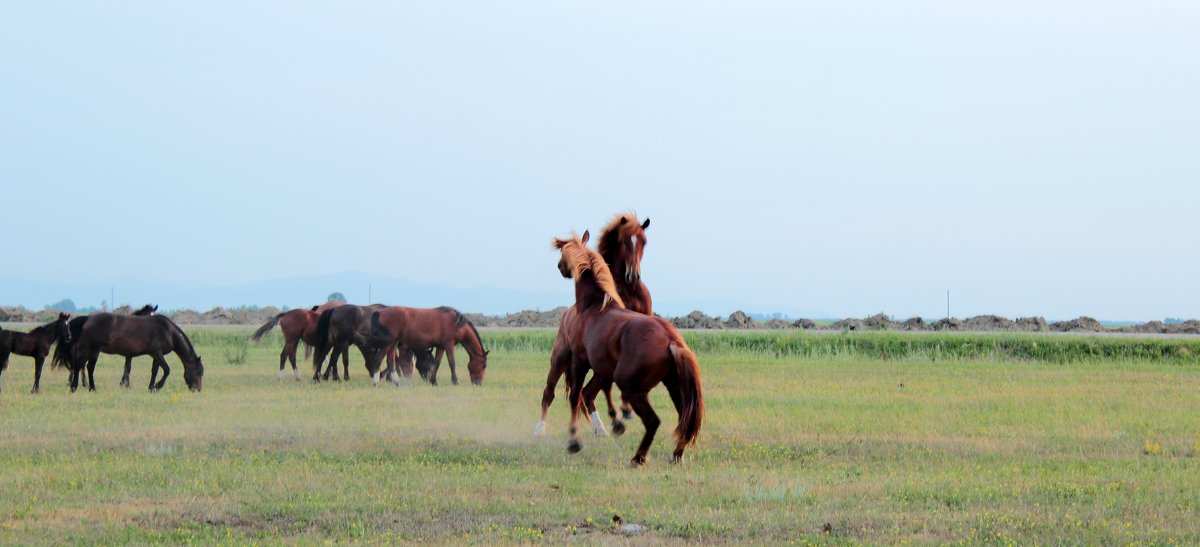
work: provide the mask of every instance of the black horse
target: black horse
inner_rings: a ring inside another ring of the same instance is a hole
[[[54,368],[61,366],[71,368],[71,341],[64,342],[60,341],[55,350],[52,362]],[[78,338],[89,316],[85,315],[76,317],[70,320],[69,327],[72,338]],[[132,357],[126,357],[124,371],[120,385],[126,388],[130,387],[130,377],[132,361]],[[138,310],[133,312],[133,316],[154,316],[157,312],[158,306],[146,304]]]
[[[313,381],[330,380],[339,381],[336,362],[341,355],[345,380],[349,380],[348,358],[350,345],[355,345],[363,355],[369,373],[377,384],[378,367],[371,371],[371,364],[381,361],[373,357],[385,351],[390,363],[394,363],[395,353],[393,344],[387,344],[387,340],[374,340],[371,324],[371,314],[387,307],[379,304],[369,306],[345,305],[326,310],[319,316],[317,324]],[[321,371],[326,355],[330,355],[330,365],[322,375]]]
[[[77,389],[80,375],[86,367],[89,391],[95,391],[94,370],[100,352],[128,357],[150,355],[154,361],[149,388],[150,392],[160,390],[171,372],[164,355],[174,352],[178,355],[184,367],[184,378],[187,385],[193,392],[202,390],[203,364],[186,334],[168,318],[160,315],[148,316],[130,316],[99,312],[88,317],[71,348],[71,388],[73,392]],[[156,383],[159,368],[163,369],[163,378]]]
[[[40,389],[40,380],[45,359],[49,353],[51,346],[57,342],[59,346],[72,343],[72,336],[68,321],[71,315],[61,312],[56,320],[38,327],[27,333],[18,332],[9,330],[0,332],[0,375],[7,368],[9,359],[12,353],[33,358],[35,367],[34,384],[31,393],[38,393]]]

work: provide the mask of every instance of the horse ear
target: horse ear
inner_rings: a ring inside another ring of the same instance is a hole
[[[618,224],[620,225],[624,225],[628,222],[628,218],[622,215]]]
[[[648,217],[643,223],[641,226],[643,230],[647,229],[649,227],[650,223],[650,219]]]
[[[152,311],[155,311],[155,313],[158,309],[158,305],[156,305],[154,306]]]
[[[586,245],[588,242],[590,238],[590,232],[586,230],[581,238],[581,242]]]

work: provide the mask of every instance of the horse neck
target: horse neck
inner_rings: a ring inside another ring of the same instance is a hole
[[[469,324],[465,324],[459,328],[458,340],[471,356],[479,358],[484,355],[483,345],[476,332]]]
[[[591,271],[584,271],[575,284],[576,302],[576,306],[580,313],[586,310],[596,309],[597,310],[601,309],[604,305],[606,294],[600,287],[594,275]]]
[[[646,315],[653,315],[650,306],[649,291],[640,280],[631,285],[620,282],[617,285],[617,292],[624,302],[626,309]]]

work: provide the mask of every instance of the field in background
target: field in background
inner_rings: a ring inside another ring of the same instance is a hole
[[[585,437],[583,453],[567,455],[563,396],[552,409],[547,437],[532,439],[553,331],[483,332],[491,356],[485,386],[370,387],[357,352],[352,356],[351,383],[311,385],[309,366],[300,368],[305,381],[276,380],[279,334],[246,348],[247,328],[189,328],[207,367],[204,393],[187,393],[176,357],[167,390],[147,394],[149,358],[134,360],[134,390],[117,388],[122,360],[105,356],[97,369],[98,393],[68,394],[63,371],[48,371],[41,396],[28,395],[33,373],[29,358],[14,356],[0,392],[0,544],[61,542],[380,541],[609,543],[620,540],[612,519],[647,526],[639,540],[758,542],[1177,543],[1200,543],[1200,340],[1024,335],[803,334],[787,332],[687,333],[704,370],[709,419],[685,466],[668,466],[675,413],[661,390],[652,401],[665,421],[645,469],[626,467],[642,428],[637,420],[621,439]]]

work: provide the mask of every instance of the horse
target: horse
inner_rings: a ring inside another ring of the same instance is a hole
[[[249,341],[256,343],[278,324],[284,338],[284,345],[280,358],[278,378],[282,380],[284,376],[286,364],[290,361],[296,381],[300,381],[300,375],[298,371],[296,353],[298,344],[303,341],[306,350],[305,359],[309,358],[313,347],[317,345],[316,330],[320,315],[326,310],[344,305],[343,302],[331,301],[319,306],[314,306],[310,309],[296,309],[278,314],[253,333]]]
[[[671,459],[672,464],[681,462],[686,448],[695,444],[704,418],[704,405],[699,367],[695,356],[674,327],[662,318],[648,316],[625,309],[611,272],[601,256],[586,247],[588,236],[586,231],[582,238],[554,239],[554,247],[562,252],[558,268],[563,277],[574,280],[578,318],[570,341],[573,365],[568,374],[571,406],[569,452],[574,453],[582,449],[577,437],[576,422],[583,400],[594,396],[606,385],[615,381],[625,402],[630,404],[645,426],[646,431],[631,462],[634,467],[643,465],[660,421],[649,401],[648,392],[660,383],[666,387],[680,417],[675,432],[676,446]],[[593,379],[584,387],[581,381],[589,367],[593,372]]]
[[[54,368],[62,366],[71,367],[71,361],[72,341],[60,342],[56,347],[52,362]],[[73,317],[68,324],[72,338],[78,338],[89,315]],[[132,361],[132,357],[126,357],[123,375],[119,385],[126,388],[130,387],[130,377]],[[133,312],[132,316],[151,316],[157,313],[158,306],[147,304]]]
[[[371,313],[386,308],[381,304],[362,306],[346,304],[323,311],[318,318],[315,336],[314,376],[313,381],[329,380],[331,375],[334,381],[339,381],[336,363],[341,354],[345,379],[349,380],[348,358],[350,344],[357,346],[364,358],[368,370],[377,384],[377,371],[371,368],[372,364],[378,362],[373,359],[374,353],[381,352],[392,359],[395,352],[390,348],[384,348],[379,344],[369,343],[368,339],[371,335]],[[321,370],[325,358],[332,348],[330,364],[322,377]]]
[[[69,324],[70,314],[60,312],[56,320],[37,327],[26,333],[18,332],[9,330],[0,332],[0,375],[7,367],[11,353],[34,358],[35,371],[34,383],[31,393],[38,393],[40,389],[40,380],[45,360],[52,344],[70,344],[72,339]]]
[[[150,355],[154,361],[149,387],[150,392],[159,391],[164,385],[171,371],[163,355],[175,352],[184,366],[184,380],[191,391],[201,391],[204,370],[202,360],[196,353],[187,335],[167,317],[159,315],[147,316],[132,316],[107,313],[99,313],[88,316],[79,335],[71,345],[71,392],[77,391],[80,376],[86,367],[89,391],[95,391],[94,370],[100,352],[128,357]],[[163,368],[163,378],[156,383],[159,368]]]
[[[629,310],[647,315],[653,315],[651,298],[648,288],[641,280],[640,265],[646,242],[645,230],[651,225],[649,218],[639,224],[636,213],[618,214],[601,232],[597,244],[597,251],[612,271],[616,271],[616,290]],[[576,308],[570,307],[563,313],[551,355],[551,364],[543,393],[541,418],[535,427],[534,435],[539,437],[544,431],[548,410],[554,399],[558,382],[572,364],[569,341],[577,315]],[[605,388],[604,392],[608,407],[608,414],[613,423],[613,433],[618,436],[624,433],[624,424],[617,419],[610,388]],[[598,435],[607,435],[593,401],[586,401],[594,432]],[[624,419],[629,421],[633,416],[632,409],[626,405],[621,408]]]
[[[437,386],[437,373],[443,353],[447,356],[454,385],[458,385],[454,348],[456,344],[461,344],[469,355],[468,370],[472,383],[479,386],[483,383],[489,351],[484,348],[481,337],[472,323],[459,311],[451,307],[428,308],[413,308],[394,306],[378,311],[371,316],[371,325],[376,337],[393,344],[398,344],[410,348],[436,348],[436,353],[427,379],[433,385]]]

